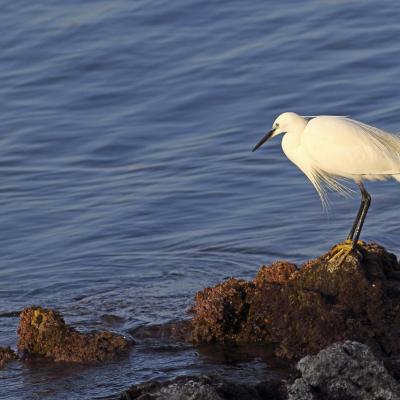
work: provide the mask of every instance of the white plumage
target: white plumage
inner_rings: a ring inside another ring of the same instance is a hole
[[[286,112],[278,116],[273,125],[272,130],[265,135],[255,147],[253,152],[269,139],[283,133],[282,147],[285,154],[309,179],[317,190],[324,206],[327,204],[326,187],[345,195],[353,190],[346,185],[346,180],[354,180],[360,188],[363,198],[359,212],[348,239],[356,232],[357,240],[370,202],[370,196],[361,183],[366,180],[386,180],[392,178],[400,180],[400,137],[372,126],[345,117],[329,116],[304,117],[292,112]],[[363,202],[368,203],[362,216]]]

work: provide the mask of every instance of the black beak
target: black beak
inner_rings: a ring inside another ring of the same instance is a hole
[[[255,146],[252,151],[253,152],[257,150],[260,147],[271,137],[275,130],[276,129],[273,129],[267,133]]]

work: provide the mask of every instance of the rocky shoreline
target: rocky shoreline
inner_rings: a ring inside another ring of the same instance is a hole
[[[276,357],[288,360],[297,369],[288,377],[256,382],[242,382],[211,374],[194,377],[181,377],[172,381],[144,383],[133,387],[112,399],[216,399],[288,399],[292,400],[353,399],[400,399],[399,380],[400,372],[400,266],[395,256],[376,244],[362,244],[342,262],[338,262],[341,246],[336,246],[327,253],[299,267],[291,263],[279,261],[269,266],[262,266],[253,280],[249,281],[232,278],[196,294],[190,319],[165,324],[139,328],[129,334],[139,339],[149,337],[197,346],[207,343],[220,343],[229,347],[250,344],[273,347]],[[126,355],[134,342],[112,332],[82,333],[66,324],[59,312],[39,307],[28,307],[20,314],[18,355],[8,348],[0,348],[0,368],[17,358],[44,357],[57,362],[63,361],[84,363],[103,362]]]
[[[277,262],[269,266],[262,266],[253,281],[245,281],[232,278],[212,288],[207,288],[197,294],[195,299],[192,338],[196,343],[209,342],[222,342],[245,343],[253,342],[277,343],[276,356],[296,360],[308,354],[314,354],[330,344],[350,339],[365,343],[386,355],[400,353],[400,282],[399,278],[400,268],[395,256],[376,244],[365,244],[339,264],[336,255],[339,249],[335,246],[329,252],[314,260],[309,261],[298,269],[293,263]]]
[[[108,398],[108,400],[219,400],[346,400],[400,400],[400,385],[385,367],[382,361],[377,358],[367,346],[358,342],[346,341],[329,346],[321,351],[316,355],[303,357],[297,364],[298,377],[290,382],[277,379],[271,379],[254,383],[240,383],[215,375],[208,375],[180,377],[171,381],[161,382],[154,381],[134,386],[118,396]]]

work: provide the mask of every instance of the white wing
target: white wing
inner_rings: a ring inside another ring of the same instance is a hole
[[[379,179],[379,175],[386,176],[400,173],[400,138],[377,128],[344,117],[320,116],[309,121],[301,136],[301,146],[309,156],[311,164],[315,169],[331,175],[347,178],[365,177],[365,179]]]

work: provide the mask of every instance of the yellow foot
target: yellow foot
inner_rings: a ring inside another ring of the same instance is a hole
[[[350,240],[346,240],[346,241],[337,245],[332,249],[333,255],[330,260],[334,262],[337,261],[336,265],[337,267],[341,266],[349,254],[351,254],[354,249],[355,251],[357,246],[361,247],[366,243],[360,240],[358,241],[356,246],[354,248],[353,246],[353,242]]]

